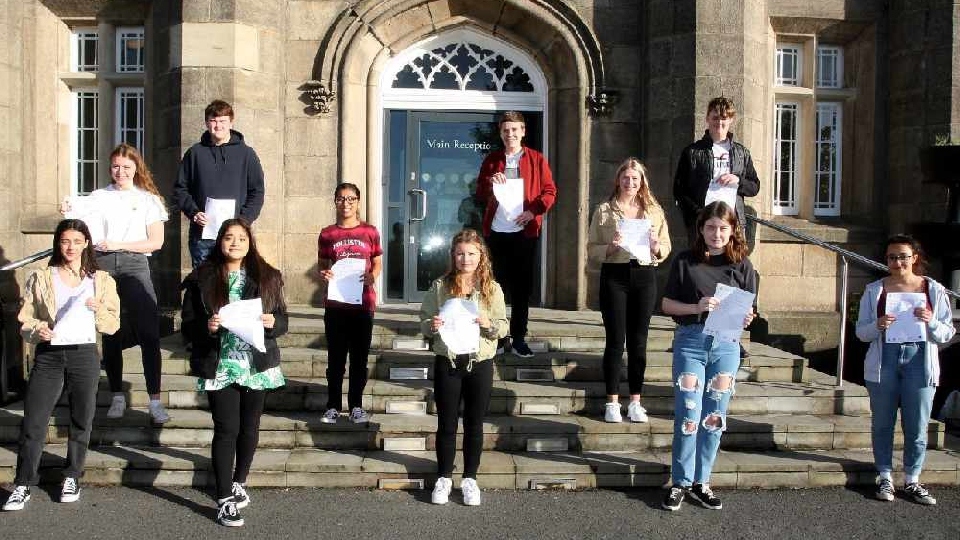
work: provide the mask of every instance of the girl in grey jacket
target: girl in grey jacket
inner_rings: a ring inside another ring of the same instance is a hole
[[[892,501],[896,497],[891,477],[895,420],[899,408],[904,436],[904,451],[903,464],[905,480],[904,496],[915,502],[928,505],[936,504],[936,500],[919,481],[927,444],[927,431],[935,390],[939,380],[938,344],[947,343],[955,335],[950,306],[944,287],[924,274],[924,259],[918,242],[907,235],[897,235],[886,241],[885,256],[890,275],[867,286],[861,299],[856,331],[858,338],[870,344],[865,359],[864,374],[865,384],[869,392],[872,417],[871,430],[874,459],[878,474],[876,496],[879,500]],[[922,323],[923,332],[918,340],[902,342],[888,338],[888,331],[894,322],[909,316]],[[920,293],[923,299],[922,305],[905,314],[891,314],[888,305],[901,293]]]

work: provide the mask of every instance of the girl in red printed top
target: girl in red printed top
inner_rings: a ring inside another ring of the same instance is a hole
[[[362,408],[362,394],[367,381],[367,363],[372,333],[373,318],[376,302],[374,284],[382,269],[382,251],[379,232],[375,227],[359,219],[360,189],[352,183],[341,183],[335,188],[336,223],[326,227],[319,234],[318,253],[320,277],[329,284],[335,277],[334,264],[344,259],[363,259],[366,267],[359,278],[363,283],[362,299],[359,304],[346,303],[326,298],[324,319],[328,353],[328,367],[326,373],[328,388],[328,402],[321,421],[325,423],[337,423],[342,405],[342,386],[348,352],[350,359],[348,398],[349,418],[353,423],[366,423],[369,419],[367,412]]]

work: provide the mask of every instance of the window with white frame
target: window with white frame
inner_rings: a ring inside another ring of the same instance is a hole
[[[774,214],[789,215],[796,215],[798,210],[797,197],[797,170],[799,161],[798,130],[799,104],[791,102],[777,102],[775,108],[774,173],[773,208]]]
[[[115,102],[115,115],[116,133],[115,140],[117,144],[125,142],[141,150],[143,149],[144,124],[144,89],[140,87],[122,87],[116,89]]]
[[[73,190],[79,194],[88,194],[97,188],[97,179],[99,170],[98,153],[99,134],[98,129],[98,113],[99,97],[97,89],[82,89],[74,92],[74,127],[72,135],[72,147],[71,152],[73,165],[72,172],[72,182]]]
[[[98,59],[98,33],[96,29],[90,28],[80,28],[73,30],[71,37],[71,57],[70,61],[71,71],[78,72],[95,72],[99,70]]]
[[[777,44],[775,60],[775,80],[774,84],[778,86],[800,86],[802,83],[802,46],[798,44],[785,44]]]
[[[841,145],[842,104],[835,102],[819,102],[817,106],[817,138],[815,150],[816,168],[815,176],[816,180],[814,207],[814,214],[820,216],[838,216],[840,212]]]
[[[843,87],[843,51],[840,46],[817,46],[816,86],[819,88],[830,88],[834,89]]]
[[[116,32],[116,73],[140,73],[144,72],[144,31],[143,27],[119,27]]]

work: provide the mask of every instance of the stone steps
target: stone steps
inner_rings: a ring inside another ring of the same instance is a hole
[[[477,482],[483,489],[533,489],[545,487],[592,488],[655,487],[669,483],[670,453],[661,451],[520,453],[490,451],[483,454]],[[435,453],[430,451],[334,451],[304,448],[291,449],[262,449],[257,452],[248,479],[248,487],[333,487],[374,488],[408,479],[422,480],[428,489],[436,478]],[[870,450],[825,450],[766,452],[722,450],[718,455],[711,479],[711,486],[722,489],[776,488],[806,488],[832,486],[873,485],[875,476]],[[105,446],[88,451],[84,484],[141,486],[208,486],[213,484],[208,448]],[[960,459],[955,452],[933,450],[928,452],[923,474],[925,483],[936,485],[958,485]],[[60,481],[66,445],[48,445],[41,464],[41,482],[53,484]],[[0,483],[12,484],[16,459],[15,449],[4,445],[0,450]],[[895,483],[902,484],[902,473],[895,472]],[[463,470],[459,452],[455,471]]]
[[[518,380],[518,370],[534,370],[557,381],[603,381],[602,352],[573,352],[549,351],[528,359],[506,354],[493,358],[496,366],[494,376],[495,380]],[[762,344],[751,344],[751,357],[743,361],[738,378],[742,380],[802,382],[810,377],[804,358]],[[426,368],[431,381],[435,356],[429,351],[372,350],[368,362],[368,378],[389,380],[393,368]],[[285,347],[282,351],[282,370],[287,378],[325,378],[328,363],[326,350],[301,347]],[[164,341],[161,351],[163,375],[189,375],[189,352],[169,338]],[[664,350],[649,350],[647,356],[646,379],[652,381],[667,381],[672,379],[672,354]],[[129,375],[143,373],[139,347],[124,350],[124,373]],[[626,359],[621,376],[626,381]]]
[[[649,423],[606,423],[596,416],[568,416],[488,416],[484,425],[484,448],[488,450],[517,451],[560,447],[572,451],[605,451],[670,450],[674,422],[671,416],[652,416]],[[352,424],[344,417],[336,424],[323,424],[318,413],[296,412],[265,412],[261,424],[260,448],[312,448],[345,450],[412,449],[434,450],[437,416],[373,413],[368,424]],[[859,416],[782,414],[758,414],[730,417],[722,442],[722,448],[742,450],[840,450],[870,448],[870,418]],[[162,426],[152,424],[146,409],[131,409],[123,419],[107,419],[105,407],[97,411],[91,446],[123,445],[197,447],[209,446],[213,436],[213,424],[209,411],[197,409],[170,410],[171,420]],[[0,417],[0,444],[17,444],[22,408],[8,408]],[[66,407],[59,407],[51,420],[47,438],[48,445],[66,443],[70,416]],[[928,431],[929,448],[944,448],[944,426],[938,422],[931,422]],[[902,433],[897,429],[894,445],[902,447]]]
[[[839,389],[832,385],[828,376],[818,374],[808,383],[738,381],[730,409],[731,415],[776,413],[861,415],[869,413],[868,395],[863,387],[849,384]],[[596,381],[519,382],[498,380],[493,385],[489,414],[596,414],[606,402],[606,391],[604,383]],[[363,397],[363,407],[372,412],[382,412],[414,402],[426,402],[426,412],[432,412],[432,380],[386,381],[373,379],[367,382]],[[326,382],[323,378],[289,379],[288,385],[267,394],[266,410],[297,410],[318,411],[325,408],[327,399]],[[206,395],[196,391],[196,377],[183,375],[164,376],[160,400],[171,409],[188,409],[206,406]],[[673,414],[673,384],[669,381],[650,381],[644,387],[644,406],[653,414]],[[148,401],[144,379],[128,376],[126,381],[128,401],[132,406],[146,407]],[[97,405],[108,406],[110,401],[107,380],[101,379]],[[629,392],[624,382],[619,390],[622,396]]]

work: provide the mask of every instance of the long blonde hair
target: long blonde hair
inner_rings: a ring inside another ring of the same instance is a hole
[[[451,241],[449,253],[449,265],[446,273],[443,277],[443,284],[451,296],[464,296],[468,293],[460,284],[456,267],[455,254],[456,247],[460,244],[472,244],[480,251],[480,260],[474,275],[474,288],[480,293],[481,302],[489,308],[494,292],[494,281],[489,252],[481,236],[475,229],[465,228],[456,234]]]
[[[636,157],[627,157],[618,168],[614,176],[615,184],[614,189],[609,199],[612,202],[619,199],[620,191],[620,176],[626,170],[631,169],[639,173],[640,179],[640,183],[639,188],[634,200],[641,211],[643,216],[647,215],[648,210],[655,208],[661,208],[649,187],[649,183],[645,166]]]

